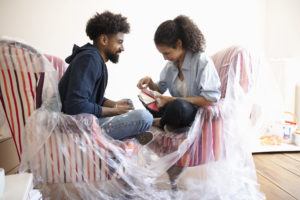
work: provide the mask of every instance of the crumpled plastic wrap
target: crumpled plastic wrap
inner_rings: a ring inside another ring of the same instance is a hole
[[[36,75],[36,86],[43,82],[41,97],[42,101],[41,106],[36,108],[28,117],[22,136],[22,148],[20,172],[30,171],[34,174],[34,186],[41,190],[44,198],[61,199],[166,199],[264,199],[264,195],[260,192],[256,177],[255,168],[247,142],[247,138],[252,103],[252,92],[255,83],[254,79],[249,80],[246,87],[243,82],[245,78],[239,74],[245,69],[249,77],[254,77],[253,70],[258,67],[253,62],[249,68],[249,57],[245,56],[242,64],[238,64],[240,57],[235,57],[234,62],[229,62],[229,69],[221,78],[227,76],[226,94],[216,106],[199,109],[192,127],[186,133],[176,134],[153,127],[151,129],[154,134],[154,139],[149,144],[142,146],[134,139],[119,141],[111,139],[98,124],[98,119],[92,115],[84,114],[73,116],[60,113],[61,105],[57,88],[58,82],[57,72],[47,58],[35,50],[30,50],[27,46],[20,43],[10,43],[1,41],[0,55],[2,73],[14,72],[18,76],[23,74]],[[29,56],[31,60],[27,66],[15,64],[3,64],[2,60],[8,60],[12,63],[18,63],[17,60],[25,60]],[[170,181],[168,174],[177,178]],[[25,59],[18,52],[24,52]],[[4,92],[1,81],[1,92]],[[34,98],[34,106],[38,99]],[[36,91],[36,96],[40,95]]]

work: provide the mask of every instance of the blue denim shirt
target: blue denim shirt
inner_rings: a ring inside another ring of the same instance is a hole
[[[221,85],[219,77],[214,65],[213,61],[204,53],[199,52],[197,53],[186,52],[182,68],[182,70],[184,77],[184,81],[186,81],[187,91],[187,96],[190,97],[197,96],[201,96],[210,101],[215,102],[219,100],[221,95],[220,90],[220,85]],[[162,71],[160,75],[160,79],[158,83],[157,83],[161,92],[164,93],[168,89],[171,95],[175,97],[181,97],[179,92],[175,84],[176,77],[178,76],[178,68],[174,62],[168,62]]]

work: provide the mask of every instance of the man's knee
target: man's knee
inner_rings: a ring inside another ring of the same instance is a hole
[[[153,117],[149,111],[145,110],[137,109],[139,110],[136,110],[132,111],[132,115],[134,119],[142,121],[143,124],[150,127],[151,126],[153,121]]]

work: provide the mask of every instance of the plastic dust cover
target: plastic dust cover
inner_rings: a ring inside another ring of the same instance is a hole
[[[214,106],[199,109],[194,122],[190,129],[181,133],[151,127],[155,139],[142,147],[134,138],[121,141],[111,139],[99,125],[96,117],[89,114],[84,114],[72,116],[61,113],[61,104],[57,87],[59,79],[58,72],[48,58],[30,46],[15,41],[1,40],[0,45],[1,91],[2,100],[9,123],[19,121],[19,125],[10,127],[14,130],[21,130],[20,135],[14,136],[21,159],[20,173],[30,171],[34,176],[34,187],[41,190],[44,199],[143,199],[147,200],[160,199],[229,199],[264,199],[264,195],[260,192],[251,153],[246,141],[251,113],[253,94],[255,83],[255,71],[258,67],[245,49],[235,49],[227,63],[218,64],[217,57],[213,58],[221,78],[222,86],[222,98],[219,103]],[[23,109],[18,109],[18,117],[12,105],[15,100],[17,105],[22,104]],[[23,103],[18,103],[21,98]]]

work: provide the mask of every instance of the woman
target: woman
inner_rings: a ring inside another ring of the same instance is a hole
[[[163,56],[165,60],[169,61],[160,74],[160,79],[156,84],[150,77],[146,76],[140,80],[136,86],[140,89],[148,88],[163,94],[168,89],[172,96],[165,96],[161,95],[156,97],[157,104],[161,111],[159,114],[161,118],[156,118],[155,124],[164,128],[166,124],[168,128],[177,129],[188,127],[193,122],[198,108],[211,105],[218,101],[220,97],[220,80],[212,60],[204,53],[205,44],[205,40],[203,35],[197,26],[186,16],[181,15],[172,20],[168,20],[159,25],[155,33],[154,39],[156,47]]]

